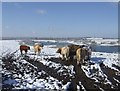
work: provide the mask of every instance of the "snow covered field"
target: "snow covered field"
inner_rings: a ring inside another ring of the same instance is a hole
[[[0,43],[3,45],[0,45],[0,60],[3,59],[2,62],[2,68],[3,68],[1,72],[3,76],[3,83],[2,81],[3,87],[9,86],[8,85],[12,86],[13,89],[58,89],[60,90],[69,88],[69,86],[76,78],[77,80],[76,76],[75,65],[71,64],[62,63],[59,59],[60,54],[56,53],[57,49],[56,45],[45,45],[42,50],[41,54],[39,56],[35,55],[34,54],[33,48],[31,45],[30,48],[32,50],[28,51],[27,57],[21,56],[19,49],[19,45],[21,41],[22,40],[1,40]],[[115,53],[96,52],[92,52],[90,63],[93,63],[90,65],[83,65],[77,70],[82,69],[79,71],[83,71],[82,75],[83,74],[85,73],[86,81],[89,80],[88,78],[92,79],[93,85],[97,87],[101,90],[103,89],[104,91],[106,84],[108,87],[109,88],[114,89],[119,88],[120,82],[119,77],[120,79],[120,61],[118,57],[119,54]],[[79,78],[78,83],[75,83],[77,89],[92,89],[90,88],[86,88],[88,87],[84,85],[86,84],[78,77]],[[106,41],[106,44],[112,42],[108,40],[104,40],[103,42],[105,43]],[[102,42],[100,41],[104,39],[96,39],[95,41],[98,40],[96,41],[100,43]],[[105,86],[95,84],[98,83],[105,84]],[[75,44],[79,44],[76,42],[76,43],[72,41],[71,42],[71,43]],[[40,40],[36,40],[35,42],[42,41]],[[10,65],[12,65],[14,66],[12,69]],[[53,40],[48,40],[54,42],[56,42]],[[118,40],[116,40],[115,39],[115,43],[117,43],[116,41]],[[103,69],[102,66],[100,65],[104,65]],[[12,57],[12,59],[10,59],[8,58]],[[44,41],[48,41],[46,40],[41,40]],[[113,76],[114,76],[113,79],[111,76]],[[65,42],[69,42],[71,41],[67,41]],[[114,40],[112,40],[113,43],[114,41]],[[10,61],[11,63],[7,62]],[[111,74],[113,74],[110,76],[109,75]],[[111,73],[110,72],[108,71],[111,71]]]
[[[118,42],[118,39],[109,39],[97,38],[88,38],[86,39],[92,42],[96,42],[95,43],[106,46],[107,45],[111,46],[115,46],[120,45]]]

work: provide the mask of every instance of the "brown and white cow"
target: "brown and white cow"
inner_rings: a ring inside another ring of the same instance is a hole
[[[69,58],[69,47],[65,46],[65,47],[58,48],[57,53],[60,53],[62,56],[62,60],[68,60]]]
[[[81,47],[82,46],[78,45],[70,44],[72,45],[68,45],[69,49],[69,56],[72,61],[74,58],[75,55],[76,57],[76,53],[77,49]]]
[[[30,47],[26,45],[20,45],[20,51],[22,55],[24,50],[25,52],[26,55],[27,53],[27,51],[30,50]]]
[[[76,52],[77,65],[79,65],[80,62],[84,62],[83,63],[85,62],[83,61],[90,60],[91,53],[92,52],[88,50],[90,49],[86,48],[82,47],[84,48],[78,48]]]

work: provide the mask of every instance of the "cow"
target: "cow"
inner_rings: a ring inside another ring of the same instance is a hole
[[[20,45],[20,51],[22,55],[24,53],[22,53],[24,50],[26,55],[27,53],[27,51],[30,50],[30,47],[26,45]]]
[[[57,53],[60,53],[62,56],[62,60],[68,60],[69,58],[69,47],[65,46],[65,47],[58,48]]]
[[[43,47],[43,45],[38,44],[40,43],[35,43],[33,47],[34,49],[35,54],[39,54],[38,55],[40,54]]]
[[[82,46],[78,45],[70,44],[72,45],[68,45],[69,49],[69,56],[72,61],[74,58],[75,55],[76,57],[76,53],[77,49],[81,47]]]
[[[90,60],[91,53],[88,48],[82,47],[83,48],[78,48],[76,52],[77,65],[79,65],[80,62],[83,63],[88,60]]]

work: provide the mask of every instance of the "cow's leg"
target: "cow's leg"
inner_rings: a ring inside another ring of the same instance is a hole
[[[78,66],[80,62],[80,54],[78,55],[76,55],[77,63]]]
[[[77,60],[77,65],[80,65],[82,61],[82,58],[81,60],[79,56]]]
[[[77,59],[77,65],[81,64],[80,63],[79,59],[78,61]]]
[[[67,54],[65,54],[65,59],[68,60],[67,58]]]
[[[77,55],[76,57],[77,61],[77,66],[78,64],[79,59]]]
[[[41,51],[41,49],[38,50],[38,55],[40,55]]]
[[[68,52],[67,54],[67,60],[69,60],[70,59],[69,54]]]
[[[82,63],[85,63],[85,59],[82,59]]]
[[[77,65],[79,65],[81,60],[81,49],[78,49],[76,53]]]
[[[38,55],[40,55],[40,52],[38,50]]]
[[[81,52],[81,62],[84,63],[85,63],[85,59],[86,53],[85,55],[85,51],[82,47]]]
[[[36,55],[38,55],[38,49],[36,49]]]
[[[36,56],[36,50],[34,51],[35,53]]]
[[[62,54],[62,60],[64,60],[64,54]]]
[[[22,50],[20,50],[21,54],[22,56]]]
[[[36,53],[37,57],[39,54],[38,50]]]
[[[27,50],[25,50],[25,54],[27,54]]]

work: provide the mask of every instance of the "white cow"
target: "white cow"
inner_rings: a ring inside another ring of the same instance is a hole
[[[68,60],[69,56],[69,47],[65,46],[67,47],[62,47],[57,50],[57,53],[60,53],[62,56],[62,60],[65,60],[63,59]]]

